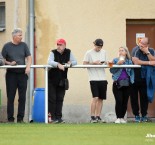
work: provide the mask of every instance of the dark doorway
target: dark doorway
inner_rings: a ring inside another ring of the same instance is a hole
[[[132,48],[136,46],[136,34],[139,33],[144,33],[146,37],[148,37],[150,40],[150,47],[155,49],[155,19],[127,19],[126,22],[126,40],[127,48],[128,46],[130,53],[132,49]],[[152,117],[155,118],[155,96],[154,99],[153,103],[151,103],[149,104],[148,113],[148,117]],[[132,111],[130,101],[130,99],[128,103],[127,117],[134,117]],[[155,75],[154,73],[153,75]]]

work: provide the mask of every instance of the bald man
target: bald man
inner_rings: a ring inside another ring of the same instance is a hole
[[[131,87],[131,96],[130,94],[131,100],[131,104],[133,113],[135,116],[135,122],[145,122],[149,121],[147,116],[148,104],[147,92],[146,79],[144,78],[142,78],[141,73],[142,69],[140,68],[135,68],[134,70],[135,76],[134,83]],[[149,40],[146,36],[145,38],[142,38],[139,44],[139,45],[134,48],[133,49],[131,54],[132,56],[132,60],[134,64],[141,65],[155,65],[155,53],[153,48],[149,48]],[[140,104],[139,106],[138,97],[138,92],[140,96]]]

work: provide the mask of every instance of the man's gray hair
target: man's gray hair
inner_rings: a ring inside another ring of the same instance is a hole
[[[20,28],[15,28],[12,32],[12,36],[14,36],[18,33],[22,33],[22,29]]]

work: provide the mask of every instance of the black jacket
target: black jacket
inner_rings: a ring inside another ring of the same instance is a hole
[[[60,80],[63,80],[67,78],[67,74],[68,70],[69,69],[65,68],[65,71],[63,71],[57,68],[51,68],[48,73],[48,77],[49,81],[51,81],[53,84],[58,85],[60,82]],[[65,48],[65,49],[63,53],[64,54],[60,54],[57,50],[57,49],[51,51],[54,53],[54,61],[58,62],[63,65],[63,64],[67,63],[70,59],[70,51],[71,53],[70,49]]]

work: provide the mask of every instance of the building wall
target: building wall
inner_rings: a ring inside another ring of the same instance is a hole
[[[35,0],[35,6],[36,46],[36,64],[47,64],[47,60],[49,53],[51,49],[56,48],[55,42],[57,38],[62,38],[66,39],[67,43],[67,47],[71,49],[77,60],[78,64],[82,64],[82,62],[85,52],[89,49],[93,48],[93,41],[97,38],[102,38],[105,43],[103,49],[107,50],[108,56],[108,60],[112,60],[113,58],[117,56],[118,48],[123,45],[126,45],[126,19],[151,19],[155,18],[155,8],[154,10],[155,1],[153,0],[144,1],[138,0],[129,0],[131,1],[123,0],[73,0]],[[66,92],[63,111],[64,117],[67,121],[82,122],[88,121],[89,119],[91,96],[88,79],[87,69],[69,69],[69,73],[68,75],[70,82],[70,89]],[[15,24],[23,29],[25,34],[27,26],[28,10],[27,0],[17,0],[19,5],[16,13],[18,16],[15,21],[15,0],[0,0],[0,2],[5,1],[6,3],[6,28],[5,32],[0,32],[0,49],[2,48],[3,44],[11,39],[11,32]],[[111,88],[112,84],[111,74],[109,73],[109,69],[106,69],[107,78],[108,82],[107,99],[103,104],[103,108],[102,117],[106,116],[106,113],[111,114],[114,112],[115,103]],[[6,108],[6,102],[5,81],[3,78],[0,84],[0,88],[2,89],[2,100],[1,115],[3,119],[6,118],[6,112],[2,111]],[[36,76],[37,87],[44,87],[44,71],[41,69],[37,69]],[[5,74],[5,70],[0,70],[0,77],[4,78]],[[17,99],[16,101],[16,108],[17,106]]]
[[[6,30],[4,32],[0,32],[0,51],[1,51],[3,46],[6,42],[11,41],[12,37],[11,38],[11,33],[14,28],[15,27],[19,27],[23,29],[23,41],[25,38],[25,34],[27,27],[27,22],[28,18],[27,13],[28,15],[27,10],[28,12],[27,0],[4,0],[0,0],[0,2],[5,2],[6,9],[5,7],[6,13]],[[5,71],[4,69],[0,69],[0,77],[1,79],[0,88],[2,91],[2,102],[0,112],[0,121],[6,121],[6,105],[7,101],[6,99],[5,82]],[[16,113],[18,102],[18,97],[16,97],[15,104],[15,116],[16,118]],[[17,2],[17,9],[15,9],[15,1]],[[26,109],[26,113],[27,115],[27,111]],[[14,16],[16,15],[17,17]]]
[[[126,19],[151,19],[155,18],[155,8],[154,10],[155,1],[153,0],[146,1],[136,0],[129,0],[131,1],[123,0],[68,0],[46,0],[42,1],[38,0],[35,0],[35,7],[36,17],[35,21],[36,25],[36,31],[37,55],[36,59],[38,64],[46,64],[49,53],[51,49],[56,48],[55,42],[57,38],[62,38],[66,39],[67,43],[67,47],[71,49],[77,60],[78,64],[82,64],[83,59],[85,52],[89,49],[93,48],[93,41],[97,38],[102,38],[105,43],[103,49],[107,50],[108,56],[108,60],[112,60],[113,58],[117,56],[119,46],[126,45]],[[89,87],[87,71],[86,69],[69,69],[70,88],[67,92],[65,96],[64,107],[64,119],[75,121],[76,120],[81,121],[85,121],[89,119],[90,105],[91,99],[91,95]],[[114,112],[115,103],[114,98],[112,92],[112,83],[111,74],[109,73],[109,69],[106,69],[107,78],[108,82],[107,99],[103,104],[103,118],[106,113],[110,112]],[[37,87],[43,87],[44,85],[42,80],[43,76],[43,72],[37,71]]]

